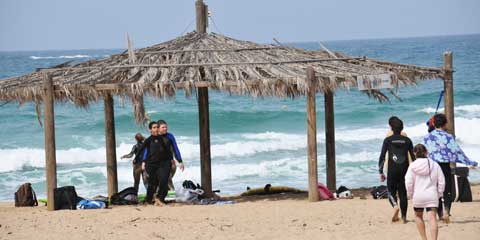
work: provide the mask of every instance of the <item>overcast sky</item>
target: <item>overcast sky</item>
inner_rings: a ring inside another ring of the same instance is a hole
[[[219,32],[235,38],[265,43],[272,42],[273,36],[283,42],[385,38],[446,35],[480,33],[480,0],[329,0],[205,0],[213,14],[217,28],[211,24],[209,31]],[[195,19],[194,0],[80,0],[0,0],[0,50],[88,49],[111,48],[126,48],[126,33],[128,32],[136,47],[142,47],[165,41],[177,37]],[[187,31],[192,31],[195,27],[194,22]]]

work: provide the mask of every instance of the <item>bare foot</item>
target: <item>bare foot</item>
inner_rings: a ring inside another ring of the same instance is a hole
[[[154,205],[157,206],[161,207],[165,206],[165,203],[160,200],[161,199],[155,198],[155,202]]]
[[[404,224],[408,223],[408,220],[406,218],[402,217],[402,223]]]
[[[449,224],[450,223],[450,219],[448,215],[447,216],[443,216],[442,218],[442,222],[446,224]]]
[[[399,209],[398,207],[394,207],[394,210],[393,215],[391,220],[392,222],[396,222],[400,220],[398,215],[399,213]]]

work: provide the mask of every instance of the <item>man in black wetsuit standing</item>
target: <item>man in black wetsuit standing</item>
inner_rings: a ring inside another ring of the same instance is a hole
[[[379,170],[381,182],[385,181],[385,177],[383,170],[385,162],[385,157],[388,150],[388,163],[387,186],[389,194],[389,201],[394,209],[394,213],[392,217],[392,222],[395,222],[399,220],[398,216],[399,210],[397,200],[397,191],[399,196],[401,215],[403,223],[407,222],[406,217],[408,205],[407,195],[405,185],[405,175],[408,169],[409,165],[408,155],[410,154],[411,158],[414,159],[412,141],[407,137],[401,135],[401,131],[403,130],[403,122],[397,117],[394,116],[389,119],[389,124],[393,133],[393,135],[386,138],[384,140],[379,160]]]
[[[173,143],[167,136],[167,131],[166,124],[159,124],[156,122],[150,122],[149,127],[151,132],[151,136],[145,140],[144,145],[145,148],[143,161],[142,165],[142,169],[146,169],[149,176],[149,180],[146,198],[146,203],[153,203],[154,192],[157,190],[155,204],[161,206],[165,205],[165,198],[168,192],[168,180],[170,173],[171,165],[171,161],[173,158]]]

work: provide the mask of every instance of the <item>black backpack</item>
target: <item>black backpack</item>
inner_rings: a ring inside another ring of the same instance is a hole
[[[193,181],[189,180],[185,180],[182,184],[183,188],[187,189],[196,190],[198,188],[203,190],[199,184],[197,183],[196,185]]]
[[[31,186],[31,183],[23,183],[18,189],[15,193],[14,195],[15,201],[15,207],[36,206],[38,206],[38,203],[35,192]]]
[[[374,199],[383,199],[388,198],[388,188],[386,186],[382,185],[375,187],[371,190],[371,194]]]
[[[54,191],[54,209],[56,210],[65,209],[76,210],[76,206],[79,201],[83,199],[79,197],[78,196],[74,186],[65,186],[63,187],[55,188]]]
[[[110,201],[112,205],[134,205],[138,204],[138,195],[137,190],[133,187],[129,187],[111,196]]]

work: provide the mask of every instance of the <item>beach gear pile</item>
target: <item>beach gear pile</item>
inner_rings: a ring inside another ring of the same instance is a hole
[[[189,180],[185,180],[182,184],[182,188],[176,191],[176,196],[175,200],[176,202],[185,203],[200,203],[201,200],[203,195],[204,195],[204,191],[199,184],[195,184],[193,181]]]

